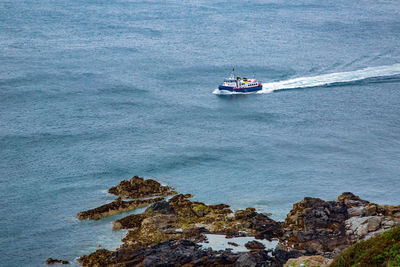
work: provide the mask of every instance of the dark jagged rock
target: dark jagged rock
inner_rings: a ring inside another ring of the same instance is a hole
[[[133,214],[113,222],[113,230],[126,229],[135,229],[141,227],[143,220],[150,217],[157,215],[155,214],[167,215],[171,215],[175,217],[174,220],[175,221],[177,220],[175,214],[174,209],[170,206],[168,202],[164,201],[160,201],[153,204],[148,208],[146,209],[144,213],[140,214]],[[169,218],[171,217],[165,216],[157,217],[160,218]]]
[[[271,219],[265,214],[257,213],[254,208],[248,208],[244,210],[239,210],[235,212],[234,219],[239,222],[244,226],[252,230],[254,236],[258,239],[266,239],[270,240],[273,238],[279,238],[282,234],[282,223],[275,221]]]
[[[334,249],[343,247],[349,244],[345,233],[344,221],[348,218],[346,206],[342,201],[336,202],[327,202],[317,198],[305,198],[304,200],[293,205],[293,208],[286,218],[284,226],[286,230],[285,234],[285,238],[289,243],[294,244],[296,249],[300,249],[305,250],[311,253],[315,253],[318,251],[333,251]]]
[[[151,197],[156,196],[164,196],[173,195],[177,193],[172,188],[167,186],[163,186],[155,180],[151,179],[146,179],[135,176],[129,180],[124,180],[120,182],[117,186],[109,188],[108,192],[118,196],[122,198],[130,198],[130,199]]]
[[[261,250],[265,249],[265,246],[261,243],[257,241],[253,240],[255,241],[250,241],[245,244],[245,246],[247,249],[254,250],[258,250],[262,249]]]
[[[287,250],[279,248],[275,248],[277,249],[273,250],[272,255],[274,258],[276,262],[282,263],[282,264],[287,262],[289,259],[293,258],[297,258],[306,254],[303,252],[295,250]]]
[[[175,211],[170,204],[166,201],[161,201],[153,204],[148,208],[146,209],[145,213],[150,214],[154,214],[158,213],[159,214],[175,214]]]
[[[233,253],[229,250],[221,251],[217,252],[210,249],[205,250],[195,243],[187,240],[182,240],[170,239],[156,245],[144,249],[134,250],[127,248],[121,248],[115,252],[111,252],[103,250],[99,250],[87,256],[81,257],[78,261],[84,266],[92,266],[96,264],[99,266],[282,266],[282,263],[277,262],[273,257],[268,256],[268,252],[259,250],[250,252]]]
[[[146,215],[142,214],[134,214],[130,215],[121,219],[117,220],[113,222],[113,230],[126,229],[133,229],[138,228],[140,227],[142,222],[146,217]]]
[[[112,202],[93,209],[81,212],[77,214],[78,219],[92,219],[97,220],[109,216],[119,213],[133,210],[139,208],[144,207],[150,204],[163,200],[163,198],[156,198],[146,199],[140,200],[140,199],[129,201],[124,201],[119,198]]]
[[[69,261],[61,260],[50,258],[49,257],[46,261],[46,264],[50,265],[55,264],[65,264],[63,265],[69,264]]]
[[[246,233],[241,231],[235,230],[228,230],[224,233],[226,237],[227,238],[244,237],[248,236],[247,235]]]
[[[347,209],[344,201],[332,202],[327,202],[317,198],[305,198],[304,200],[293,205],[293,208],[286,218],[284,226],[285,228],[285,240],[294,245],[296,249],[305,250],[310,253],[316,253],[319,251],[332,251],[337,248],[341,248],[348,245],[348,240],[345,233],[344,221],[348,218]]]
[[[361,199],[352,193],[346,192],[339,196],[337,201],[326,201],[316,198],[311,198],[307,197],[303,200],[293,205],[293,208],[287,216],[284,225],[284,234],[280,241],[288,246],[294,246],[295,249],[305,251],[310,254],[322,254],[332,257],[339,251],[357,241],[361,239],[367,239],[395,225],[400,224],[400,213],[395,212],[400,208],[399,206],[380,206]],[[395,214],[399,214],[398,218]]]

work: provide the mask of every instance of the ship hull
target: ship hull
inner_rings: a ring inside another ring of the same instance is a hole
[[[231,87],[227,86],[219,85],[218,89],[221,90],[223,90],[231,92],[253,92],[262,90],[262,85],[250,87],[243,87],[239,88]]]

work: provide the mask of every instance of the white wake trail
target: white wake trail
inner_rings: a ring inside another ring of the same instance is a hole
[[[341,84],[344,83],[365,80],[365,79],[383,77],[388,77],[396,75],[400,75],[400,64],[396,64],[392,65],[375,67],[370,67],[354,71],[333,73],[307,77],[301,77],[277,82],[263,83],[263,89],[256,93],[270,93],[277,90],[303,88],[329,85],[339,83]]]

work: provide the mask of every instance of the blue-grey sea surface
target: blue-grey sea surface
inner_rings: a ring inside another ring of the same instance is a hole
[[[195,200],[211,203],[229,203],[234,210],[254,206],[260,211],[272,213],[272,219],[283,220],[295,202],[309,196],[332,200],[344,191],[350,191],[367,200],[383,204],[400,204],[400,6],[398,1],[314,0],[285,1],[280,0],[227,1],[185,0],[181,1],[89,0],[0,0],[0,266],[41,266],[48,257],[73,261],[80,256],[94,251],[97,245],[110,249],[118,247],[125,232],[111,230],[112,221],[126,214],[97,221],[77,221],[76,213],[112,201],[107,189],[122,180],[137,174],[175,187],[179,192],[193,194]],[[230,72],[233,65],[238,76],[256,77],[264,83],[265,93],[248,95],[218,95],[214,90]]]

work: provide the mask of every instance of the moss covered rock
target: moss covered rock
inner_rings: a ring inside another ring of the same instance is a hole
[[[164,196],[173,195],[177,193],[170,187],[162,185],[156,181],[152,179],[145,179],[137,176],[133,176],[130,180],[124,180],[120,182],[117,186],[109,188],[108,193],[113,194],[125,199],[128,198],[132,199],[139,198],[158,196]]]

